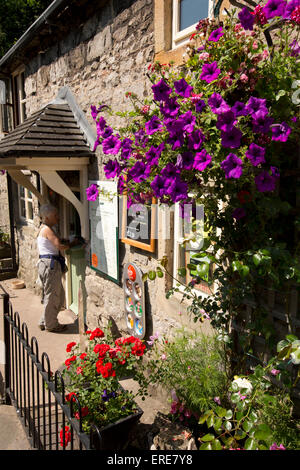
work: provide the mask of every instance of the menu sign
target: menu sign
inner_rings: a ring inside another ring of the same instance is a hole
[[[142,280],[142,271],[133,263],[127,263],[124,268],[123,282],[124,290],[125,315],[127,327],[130,334],[141,339],[145,336],[146,326],[145,311],[144,288],[144,284]]]
[[[100,190],[100,194],[96,201],[89,201],[89,212],[91,239],[91,255],[90,264],[92,268],[114,281],[119,282],[118,237],[118,206],[117,183],[112,181],[89,181],[89,185],[93,184],[97,184]]]
[[[147,251],[154,252],[155,248],[156,220],[156,206],[154,198],[151,205],[141,204],[134,204],[127,208],[127,199],[125,196],[123,199],[122,224],[122,233],[121,242],[132,245]]]

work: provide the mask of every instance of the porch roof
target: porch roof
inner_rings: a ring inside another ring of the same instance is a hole
[[[87,157],[95,155],[90,149],[85,135],[78,124],[77,120],[68,104],[52,104],[47,105],[27,118],[26,120],[3,138],[0,142],[0,161],[10,157],[37,157],[41,158],[58,157]]]

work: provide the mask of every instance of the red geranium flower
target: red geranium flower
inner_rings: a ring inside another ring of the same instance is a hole
[[[97,329],[93,330],[91,334],[89,339],[92,340],[97,337],[101,338],[104,337],[104,332],[99,328],[95,328]]]
[[[63,427],[60,432],[60,443],[61,447],[66,447],[71,440],[71,434],[69,426],[65,426],[64,430]],[[64,432],[65,430],[65,434]]]
[[[113,368],[113,364],[110,362],[109,362],[104,365],[99,365],[99,367],[97,367],[97,372],[100,373],[105,378],[112,377],[110,376],[115,377],[116,375],[116,374]]]
[[[99,354],[99,357],[104,357],[106,353],[106,352],[110,350],[110,346],[106,344],[97,344],[94,348],[94,352]]]
[[[67,402],[71,401],[71,398],[74,402],[75,400],[75,399],[71,397],[76,396],[76,393],[75,392],[71,392],[69,393],[65,396],[65,398]]]
[[[249,191],[243,190],[241,190],[237,195],[238,198],[241,204],[245,204],[246,203],[251,202],[252,198],[252,196]]]
[[[143,344],[141,340],[137,339],[131,350],[132,354],[138,356],[142,356],[144,353],[145,348],[146,348],[145,344]]]
[[[81,416],[82,418],[88,415],[89,411],[88,407],[82,407],[81,410]],[[80,418],[80,413],[78,412],[75,413],[75,418],[79,420]]]
[[[66,352],[70,352],[75,345],[76,347],[76,342],[72,342],[68,344],[66,348]]]
[[[74,355],[72,357],[67,359],[65,362],[65,364],[68,370],[70,367],[71,363],[77,359],[77,357],[78,356]]]

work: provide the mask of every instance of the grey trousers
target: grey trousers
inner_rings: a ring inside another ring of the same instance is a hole
[[[44,310],[39,322],[40,325],[44,325],[47,329],[51,329],[57,327],[59,323],[57,319],[58,314],[65,302],[65,292],[62,283],[62,273],[60,263],[55,260],[53,269],[50,268],[51,259],[45,259],[40,259],[38,265],[38,274],[40,282],[42,286],[42,302],[44,306]]]

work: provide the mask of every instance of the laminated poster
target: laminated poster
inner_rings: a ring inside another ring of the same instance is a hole
[[[118,235],[118,206],[117,183],[113,181],[89,181],[89,185],[96,184],[100,187],[100,195],[96,201],[89,201],[89,213],[91,241],[91,255],[90,264],[92,268],[115,282],[119,283],[119,255],[118,250],[119,244]]]

